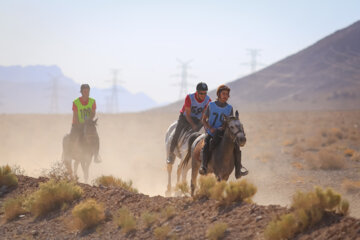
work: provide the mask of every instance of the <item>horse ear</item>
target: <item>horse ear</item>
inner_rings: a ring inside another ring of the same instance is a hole
[[[224,122],[226,122],[230,119],[225,115],[224,116],[223,114]]]
[[[236,109],[235,115],[236,119],[239,119],[239,114],[237,110]]]

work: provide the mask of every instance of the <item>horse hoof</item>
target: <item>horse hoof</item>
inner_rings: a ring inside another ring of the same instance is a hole
[[[167,190],[165,193],[166,198],[167,197],[171,197],[171,191]]]

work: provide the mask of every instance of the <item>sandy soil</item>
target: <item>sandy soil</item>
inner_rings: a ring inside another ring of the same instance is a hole
[[[258,191],[254,198],[255,202],[262,205],[277,204],[284,206],[289,205],[293,193],[297,190],[311,190],[316,184],[325,187],[332,187],[350,201],[351,215],[360,219],[360,192],[358,188],[349,193],[343,184],[343,180],[360,181],[360,163],[354,156],[360,152],[360,111],[349,111],[347,112],[297,112],[263,113],[241,113],[240,118],[244,125],[248,140],[243,150],[243,164],[249,169],[250,173],[246,178],[258,187]],[[90,176],[91,180],[101,175],[113,175],[124,180],[132,180],[135,186],[140,192],[151,196],[164,195],[167,183],[164,136],[168,126],[177,119],[177,114],[171,114],[157,113],[153,115],[146,113],[107,115],[99,114],[98,129],[101,140],[101,146],[100,153],[104,162],[97,164],[93,164],[90,168]],[[27,176],[39,177],[44,169],[49,169],[55,162],[60,160],[62,148],[61,144],[63,136],[70,131],[71,115],[0,115],[0,164],[18,165],[24,170]],[[335,152],[342,166],[337,170],[330,170],[314,169],[310,167],[311,156],[316,157],[321,150]],[[335,128],[341,131],[342,137],[329,140],[330,136],[322,136],[324,132],[332,132]],[[345,156],[344,151],[351,148],[354,152],[353,156]],[[175,180],[175,170],[173,169],[173,183]],[[83,173],[79,171],[80,181]],[[322,145],[321,142],[330,142]],[[176,160],[175,166],[180,162]]]

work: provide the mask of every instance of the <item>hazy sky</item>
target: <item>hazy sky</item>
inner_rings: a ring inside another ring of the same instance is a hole
[[[116,1],[68,0],[0,0],[0,65],[6,66],[15,65],[57,65],[63,70],[64,74],[79,83],[87,82],[96,87],[107,87],[111,85],[111,69],[117,68],[121,71],[120,76],[123,86],[133,93],[142,91],[158,102],[170,102],[178,99],[180,78],[175,76],[180,70],[177,58],[185,61],[193,59],[189,73],[195,77],[187,79],[194,85],[189,87],[189,91],[193,90],[196,83],[200,81],[206,81],[212,90],[220,84],[231,81],[250,72],[250,67],[243,64],[251,60],[246,50],[250,48],[261,49],[258,61],[269,65],[308,46],[337,30],[345,27],[360,19],[360,0],[316,0],[235,1],[222,0],[214,1],[180,0],[176,1],[144,0],[120,0]]]

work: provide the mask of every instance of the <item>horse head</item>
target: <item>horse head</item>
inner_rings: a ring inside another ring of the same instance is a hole
[[[235,113],[235,117],[233,116],[228,116],[230,117],[224,116],[225,129],[227,129],[224,131],[228,131],[229,134],[234,143],[236,143],[240,146],[242,147],[245,145],[246,141],[246,137],[243,126],[239,119],[239,114],[237,110]]]

